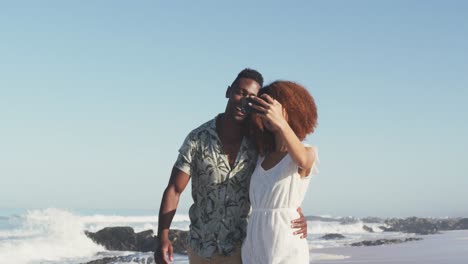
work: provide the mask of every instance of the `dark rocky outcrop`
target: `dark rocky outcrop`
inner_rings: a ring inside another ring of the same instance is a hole
[[[141,256],[137,255],[133,254],[135,255],[120,256],[116,257],[107,257],[100,259],[87,262],[84,264],[104,264],[123,263],[130,263],[151,264],[155,264],[153,256]]]
[[[459,219],[453,226],[453,229],[456,230],[464,230],[468,229],[468,218],[461,218],[463,219]]]
[[[147,230],[137,233],[136,234],[136,245],[137,251],[141,252],[145,252],[154,251],[154,250],[156,246],[159,241],[158,241],[156,236],[153,235],[153,231],[151,230]]]
[[[457,230],[463,230],[468,229],[468,218],[449,218],[445,219],[428,219],[431,221],[442,231]]]
[[[421,235],[434,234],[438,233],[439,231],[460,230],[468,229],[468,218],[424,218],[412,217],[401,219],[403,218],[392,218],[386,219],[375,217],[366,217],[361,219],[353,217],[341,217],[337,218],[316,216],[308,216],[305,218],[309,221],[336,222],[344,225],[357,223],[361,222],[365,224],[374,223],[378,223],[382,224],[379,228],[387,232],[399,232],[421,234]],[[364,230],[371,232],[365,225]]]
[[[372,233],[375,231],[372,229],[373,228],[366,225],[363,225],[363,230],[367,231],[368,232]]]
[[[385,220],[386,227],[381,228],[387,232],[399,232],[420,234],[422,235],[435,234],[440,231],[455,230],[467,228],[468,226],[464,226],[463,223],[468,219],[440,219],[424,218],[411,217],[404,219],[400,219],[394,218]]]
[[[352,217],[335,218],[315,216],[308,216],[306,220],[313,221],[338,222],[341,224],[352,224],[360,222],[365,223],[379,223],[383,224],[379,228],[387,232],[395,232],[412,233],[424,235],[438,233],[439,231],[458,230],[468,229],[468,218],[449,218],[445,219],[435,218],[421,218],[413,217],[402,219],[395,218],[385,219],[370,217],[360,219]],[[86,235],[98,244],[102,245],[108,250],[146,252],[152,252],[158,245],[159,241],[151,229],[137,233],[130,227],[108,227],[94,233],[85,231]],[[186,254],[187,241],[188,231],[176,230],[170,230],[169,234],[169,238],[172,242],[174,249],[174,253],[181,254]],[[152,257],[140,257],[137,255],[128,255],[130,256],[113,257],[109,257],[89,262],[89,264],[102,264],[120,262],[134,262],[146,264],[153,263]],[[390,239],[368,240],[350,244],[352,246],[369,246],[401,243],[422,239],[413,237],[404,239]],[[326,234],[320,239],[341,239],[345,238],[342,234]],[[375,231],[370,227],[363,224],[363,229],[368,232]]]
[[[361,221],[364,223],[384,223],[384,219],[377,217],[366,217],[361,219]]]
[[[108,250],[123,251],[151,252],[158,246],[159,240],[154,235],[152,230],[148,230],[137,233],[134,232],[133,228],[129,227],[108,227],[94,233],[85,231],[85,234],[94,241],[94,242],[103,246]],[[169,234],[169,238],[171,241],[174,249],[174,253],[182,254],[186,254],[186,244],[188,232],[180,230],[170,230]]]
[[[360,219],[353,217],[347,217],[335,218],[315,216],[307,216],[306,219],[310,221],[337,222],[343,225],[353,224],[361,222],[365,224],[372,223],[378,223],[382,224],[379,228],[386,232],[394,232],[413,233],[422,235],[435,234],[441,231],[457,230],[468,229],[468,218],[449,218],[445,219],[437,218],[424,218],[412,217],[401,219],[403,218],[394,218],[384,219],[376,217],[368,217]],[[364,224],[363,229],[368,232],[375,232],[372,228]]]
[[[424,235],[432,234],[436,234],[439,230],[439,226],[433,222],[425,218],[410,217],[405,219],[387,219],[384,223],[392,228],[388,229],[384,229],[384,231],[395,231],[407,233],[412,233]]]
[[[463,230],[468,229],[468,218],[449,218],[445,219],[435,218],[426,218],[410,217],[405,219],[396,219],[398,218],[386,219],[385,222],[386,226],[383,226],[380,228],[386,232],[399,232],[421,234],[421,235],[434,234],[438,233],[440,231],[459,230]]]
[[[181,254],[187,254],[186,247],[187,249],[187,243],[188,231],[176,230],[175,229],[169,231],[169,240],[171,241],[174,251],[174,253]],[[159,244],[159,240],[157,240],[158,242]]]
[[[358,223],[360,220],[358,218],[352,217],[344,217],[342,218],[341,218],[339,222],[343,225],[352,224]]]
[[[422,240],[422,238],[414,237],[410,237],[412,238],[398,239],[385,239],[371,240],[367,240],[349,244],[352,246],[374,246],[392,244],[397,244],[411,241],[415,241]]]
[[[329,233],[325,235],[320,238],[320,239],[329,240],[331,240],[342,239],[347,238],[341,234],[337,233]]]
[[[137,251],[136,240],[136,235],[132,227],[107,227],[95,233],[85,231],[85,234],[95,242],[103,246],[108,250],[127,251]]]

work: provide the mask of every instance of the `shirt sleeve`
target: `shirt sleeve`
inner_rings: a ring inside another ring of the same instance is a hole
[[[179,154],[175,163],[174,166],[175,167],[189,175],[191,175],[191,171],[193,160],[193,155],[195,151],[196,142],[194,138],[193,133],[190,133],[185,139],[182,145],[179,150]]]

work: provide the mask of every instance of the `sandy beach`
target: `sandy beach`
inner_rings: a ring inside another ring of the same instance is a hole
[[[423,236],[423,240],[394,245],[389,245],[366,247],[340,247],[320,249],[314,249],[311,254],[311,263],[342,264],[351,263],[355,264],[366,263],[393,264],[397,263],[402,264],[464,264],[468,263],[468,230],[462,230],[460,231],[448,231],[441,234]]]

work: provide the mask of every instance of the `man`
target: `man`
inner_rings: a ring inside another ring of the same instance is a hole
[[[189,213],[191,223],[188,241],[188,250],[190,264],[207,263],[241,263],[240,248],[245,235],[250,205],[248,194],[250,178],[256,165],[257,153],[253,145],[246,136],[245,123],[247,116],[241,105],[241,99],[251,96],[256,96],[263,84],[263,76],[258,72],[251,69],[244,69],[227,89],[226,96],[229,100],[223,113],[190,132],[179,151],[179,155],[174,165],[168,185],[163,195],[159,213],[158,236],[160,244],[155,253],[155,263],[168,263],[173,260],[173,249],[168,236],[170,226],[178,205],[179,197],[192,177],[192,197],[194,202],[191,207]],[[301,218],[292,221],[292,227],[299,230],[293,233],[306,237],[307,233],[306,221],[298,208]]]

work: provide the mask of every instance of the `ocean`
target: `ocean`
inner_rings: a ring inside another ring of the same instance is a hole
[[[117,214],[109,212],[75,211],[54,208],[30,210],[0,210],[0,264],[68,264],[83,263],[104,257],[134,255],[136,259],[144,259],[150,257],[150,253],[123,252],[109,251],[85,237],[84,230],[95,232],[105,227],[118,226],[132,226],[136,232],[151,229],[156,231],[158,220],[156,213],[147,212],[143,213],[135,212],[128,212]],[[360,220],[341,222],[330,216],[323,216],[308,222],[308,230],[309,234],[307,240],[309,245],[311,263],[445,263],[449,264],[468,263],[468,230],[443,232],[442,234],[421,236],[424,240],[408,242],[402,244],[367,247],[350,247],[349,243],[384,238],[400,238],[415,237],[415,235],[396,232],[382,232],[381,223],[364,223]],[[187,214],[176,214],[171,228],[185,230],[189,229],[189,219]],[[343,239],[324,240],[320,237],[329,233],[338,233],[346,237]],[[175,255],[175,263],[189,263],[186,255]],[[374,231],[363,230],[363,224],[370,228]]]

